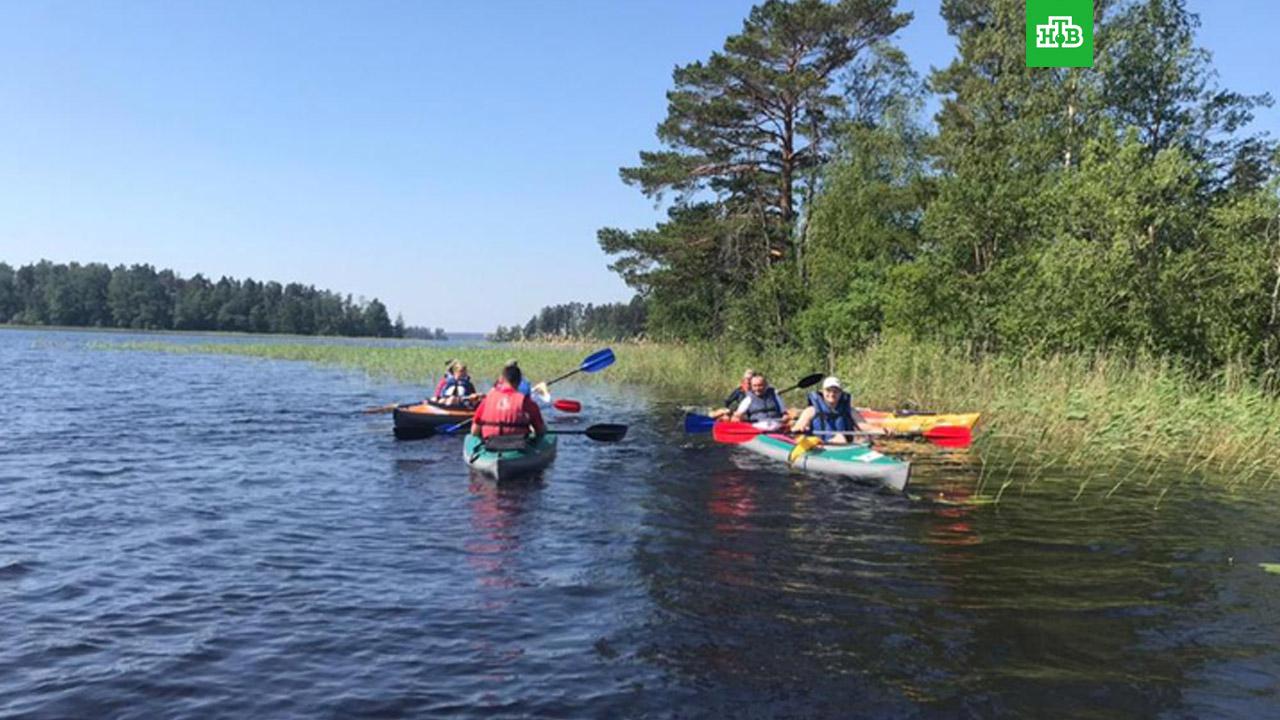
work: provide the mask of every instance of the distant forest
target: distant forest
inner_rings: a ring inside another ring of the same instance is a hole
[[[393,324],[384,305],[378,299],[358,303],[350,296],[299,284],[223,277],[215,282],[199,274],[185,280],[170,269],[158,270],[147,264],[109,266],[98,263],[57,264],[45,260],[15,269],[0,262],[0,323],[160,330],[223,331],[317,335],[443,338],[443,329],[406,328],[399,315]]]
[[[645,300],[637,295],[631,302],[596,305],[574,302],[544,307],[524,325],[500,326],[488,337],[492,340],[501,342],[508,341],[567,338],[588,338],[606,340],[630,339],[643,335],[647,314]]]

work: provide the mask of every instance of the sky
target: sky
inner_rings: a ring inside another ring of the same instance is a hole
[[[45,259],[60,262],[148,263],[177,272],[302,283],[383,302],[409,324],[476,332],[524,321],[544,305],[571,301],[604,302],[628,300],[632,293],[612,272],[596,241],[597,228],[646,228],[663,218],[660,207],[618,179],[618,167],[636,164],[639,150],[654,149],[674,66],[705,58],[741,27],[750,0],[561,0],[458,3],[441,0],[384,1],[0,0],[0,260],[15,266]],[[1247,93],[1280,93],[1273,57],[1280,4],[1269,0],[1191,0],[1202,21],[1201,43],[1213,52],[1223,86]],[[934,0],[901,0],[916,19],[897,37],[919,73],[946,65],[955,52]],[[1262,110],[1253,128],[1280,137],[1280,108]]]

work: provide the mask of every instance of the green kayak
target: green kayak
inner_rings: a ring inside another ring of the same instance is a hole
[[[798,470],[880,483],[899,492],[905,492],[910,476],[910,464],[879,452],[865,445],[824,445],[805,453],[792,466]],[[756,453],[786,462],[795,444],[794,437],[778,434],[761,434],[752,440],[739,446]]]
[[[557,446],[555,435],[545,435],[536,442],[528,441],[521,447],[497,450],[486,447],[480,438],[468,434],[464,443],[464,458],[472,470],[497,480],[505,480],[534,474],[546,468],[555,458]]]

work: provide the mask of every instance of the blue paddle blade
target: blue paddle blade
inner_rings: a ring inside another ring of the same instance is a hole
[[[715,424],[715,420],[708,416],[692,413],[685,414],[684,426],[685,432],[692,434],[710,432],[713,428]]]
[[[471,419],[444,427],[439,432],[443,434],[453,434],[472,423]]]
[[[590,355],[582,361],[579,369],[585,372],[592,373],[606,368],[614,363],[615,359],[613,351],[609,348],[605,348]]]

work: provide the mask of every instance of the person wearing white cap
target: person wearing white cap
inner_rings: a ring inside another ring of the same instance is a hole
[[[824,379],[821,392],[811,392],[808,396],[809,405],[792,425],[792,433],[813,433],[819,435],[826,443],[839,444],[848,444],[855,436],[851,433],[880,434],[881,431],[867,429],[865,420],[853,409],[851,396],[844,391],[838,378],[831,376]],[[839,434],[847,431],[849,435]]]

